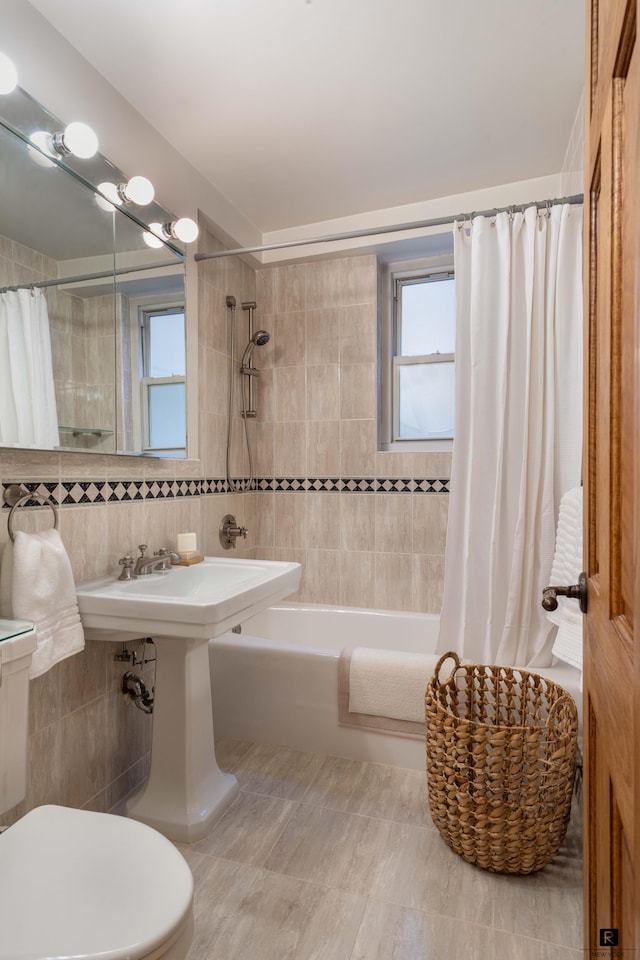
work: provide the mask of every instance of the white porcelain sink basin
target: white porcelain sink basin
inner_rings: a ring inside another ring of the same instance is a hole
[[[300,580],[301,568],[297,563],[207,557],[203,562],[189,566],[174,566],[166,572],[153,572],[129,581],[121,581],[111,576],[78,585],[76,590],[81,618],[89,636],[95,631],[105,632],[125,639],[141,636],[207,639],[217,636],[264,608],[296,591]]]

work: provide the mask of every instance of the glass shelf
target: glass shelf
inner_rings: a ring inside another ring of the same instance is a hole
[[[32,631],[34,626],[33,622],[29,621],[0,618],[0,641],[12,639],[14,637]]]

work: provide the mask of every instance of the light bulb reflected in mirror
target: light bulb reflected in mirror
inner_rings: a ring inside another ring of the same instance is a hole
[[[55,163],[47,158],[55,155],[52,148],[51,141],[51,135],[44,131],[36,131],[28,137],[38,150],[32,147],[28,147],[29,154],[35,163],[43,167],[55,167]]]
[[[0,94],[7,94],[12,92],[17,85],[17,71],[11,59],[5,54],[0,51]]]
[[[100,193],[96,193],[95,198],[97,205],[102,209],[108,212],[112,211],[115,206],[121,206],[123,202],[119,194],[117,186],[110,182],[103,182],[98,185],[97,189]]]
[[[145,231],[143,234],[143,238],[145,242],[150,248],[157,249],[164,246],[163,240],[161,239],[162,235],[162,224],[154,222],[149,224],[149,231]]]

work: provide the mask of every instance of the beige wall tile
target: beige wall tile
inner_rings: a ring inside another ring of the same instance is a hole
[[[66,805],[79,807],[102,788],[105,782],[106,750],[106,698],[100,697],[61,719],[61,754],[65,759],[66,772],[63,801]]]
[[[375,560],[376,554],[365,552],[348,552],[343,550],[340,555],[340,603],[349,606],[368,609],[376,608],[381,606],[378,600],[375,581]]]
[[[416,494],[412,496],[413,504],[413,537],[412,550],[419,554],[430,554],[443,555],[445,550],[449,500],[447,494]]]
[[[413,571],[413,556],[409,554],[393,554],[375,553],[375,564],[376,606],[381,609],[404,610],[408,611],[412,609],[413,599],[412,579]]]
[[[305,367],[300,367],[281,367],[273,369],[273,376],[275,399],[274,419],[279,422],[306,420],[305,385]]]
[[[275,268],[273,272],[273,300],[272,309],[274,313],[285,313],[304,310],[306,305],[306,276],[305,271],[294,265]]]
[[[305,313],[303,311],[294,313],[278,314],[273,318],[274,322],[273,338],[274,342],[273,351],[273,366],[295,366],[304,364],[305,356]],[[257,366],[260,359],[254,350],[254,360]]]
[[[305,544],[306,512],[306,493],[278,493],[275,497],[275,525],[274,546],[279,547],[297,547],[304,548]]]
[[[376,550],[385,553],[408,553],[412,551],[412,526],[413,522],[411,496],[399,494],[375,494],[375,536]]]
[[[342,419],[361,419],[376,418],[376,372],[374,364],[365,363],[340,365],[340,415]]]
[[[444,584],[444,556],[434,556],[414,555],[413,576],[413,592],[414,598],[413,609],[421,612],[437,614],[441,613]]]
[[[76,766],[83,761],[85,754],[85,746],[79,742],[75,742],[76,754],[70,757],[63,742],[62,723],[54,723],[29,736],[29,757],[28,786],[25,806],[31,809],[44,803],[66,803],[67,784],[72,764]]]
[[[340,474],[340,423],[336,420],[325,420],[323,421],[307,421],[307,476],[311,478],[331,477],[338,478]]]
[[[361,551],[373,551],[376,547],[376,514],[375,509],[376,495],[360,494],[343,493],[340,497],[341,549],[346,552]]]
[[[340,362],[340,310],[336,308],[308,310],[306,316],[306,364],[320,365]]]
[[[338,312],[340,327],[340,363],[375,363],[377,352],[377,313],[374,299],[371,303],[359,304],[340,308]]]
[[[410,479],[416,476],[422,476],[413,473],[414,459],[414,455],[410,453],[399,453],[388,451],[377,451],[375,455],[376,472],[376,476],[382,478],[405,478]]]
[[[273,474],[277,477],[305,477],[307,473],[306,453],[307,445],[306,432],[307,424],[303,422],[290,422],[288,423],[274,423],[273,428],[274,445]]]
[[[376,427],[376,420],[350,420],[341,422],[341,471],[343,477],[373,477],[375,469]]]
[[[413,477],[450,479],[451,473],[451,464],[452,452],[420,452],[413,455],[413,463],[412,472]]]
[[[260,492],[255,495],[256,503],[256,542],[259,547],[273,547],[275,538],[275,500],[276,494],[269,492]]]
[[[305,495],[306,499],[306,525],[305,546],[310,549],[338,549],[340,545],[340,504],[341,494],[321,492],[321,493],[310,492]]]
[[[274,424],[271,422],[261,422],[257,427],[256,433],[255,458],[255,476],[270,477],[274,475]]]
[[[340,600],[340,555],[339,551],[310,549],[306,551],[304,587],[302,599],[312,603],[321,603],[338,604]]]
[[[275,269],[269,268],[267,269],[258,269],[256,272],[256,300],[263,312],[271,315],[274,311],[274,303]]]
[[[307,366],[306,371],[307,397],[307,419],[312,420],[336,420],[340,418],[340,369],[337,363],[317,366]]]

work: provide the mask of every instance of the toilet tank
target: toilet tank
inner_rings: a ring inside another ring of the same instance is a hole
[[[29,667],[36,644],[36,632],[31,622],[0,619],[0,813],[9,810],[24,798],[26,791],[28,720]]]

